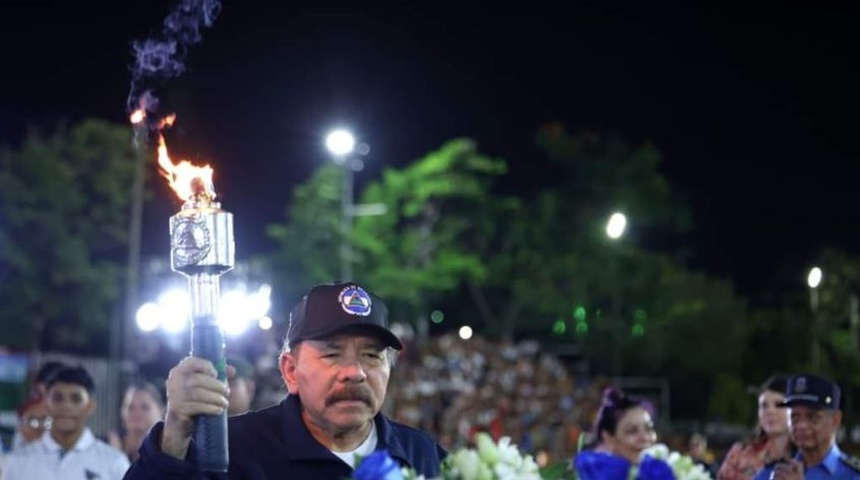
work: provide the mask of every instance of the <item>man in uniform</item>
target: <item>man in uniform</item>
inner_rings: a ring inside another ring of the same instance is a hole
[[[785,400],[780,406],[789,408],[789,426],[791,438],[799,451],[794,459],[782,461],[765,467],[757,473],[755,480],[823,480],[828,479],[851,480],[860,480],[860,460],[843,453],[836,444],[836,435],[842,423],[842,413],[839,406],[840,398],[840,390],[837,384],[823,377],[810,374],[800,374],[790,378],[787,387]]]

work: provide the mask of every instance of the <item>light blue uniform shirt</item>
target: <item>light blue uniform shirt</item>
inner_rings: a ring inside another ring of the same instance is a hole
[[[807,480],[830,480],[834,479],[843,480],[860,480],[860,469],[852,465],[841,457],[849,458],[834,444],[821,463],[806,470],[804,478]],[[754,480],[769,480],[773,467],[769,466],[762,469],[755,475]],[[799,453],[795,458],[800,461],[801,457]]]

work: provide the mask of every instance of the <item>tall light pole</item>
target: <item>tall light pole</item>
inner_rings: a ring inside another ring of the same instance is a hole
[[[341,188],[341,222],[343,233],[340,249],[340,281],[348,281],[352,279],[351,251],[350,235],[352,227],[353,205],[354,172],[360,161],[355,159],[351,156],[355,147],[355,137],[347,130],[335,130],[328,134],[325,141],[327,149],[333,156],[334,162],[342,167],[343,173],[343,180]]]
[[[613,315],[611,321],[613,326],[612,333],[613,340],[612,353],[612,372],[615,377],[619,377],[623,374],[622,367],[622,351],[621,346],[623,326],[623,322],[621,316],[621,299],[618,266],[617,254],[612,256],[613,274],[613,289],[611,310]],[[606,225],[606,233],[609,239],[613,241],[619,240],[624,234],[627,226],[627,218],[623,213],[615,212],[610,217]]]
[[[811,363],[814,369],[820,369],[821,365],[821,347],[819,341],[819,331],[820,326],[819,315],[819,287],[823,277],[823,271],[816,266],[810,269],[807,278],[807,282],[810,294],[810,306],[813,318],[811,341]]]

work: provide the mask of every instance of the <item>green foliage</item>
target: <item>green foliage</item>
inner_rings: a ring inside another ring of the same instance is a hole
[[[455,289],[466,279],[479,279],[485,276],[485,263],[468,246],[472,241],[474,220],[490,200],[488,193],[495,178],[507,171],[506,162],[480,154],[475,144],[466,138],[451,141],[405,168],[385,170],[381,181],[371,183],[361,197],[361,203],[382,203],[389,207],[385,215],[356,217],[353,240],[357,254],[356,263],[356,277],[374,286],[381,296],[400,306],[405,320],[425,315],[429,301]]]
[[[808,365],[809,370],[818,371],[829,376],[842,386],[845,393],[843,397],[843,411],[852,412],[856,410],[857,401],[854,394],[860,387],[860,310],[860,300],[857,293],[860,289],[860,259],[837,249],[824,249],[818,257],[817,263],[823,272],[822,281],[818,288],[818,309],[804,308],[805,312],[800,318],[808,327],[809,335],[803,338],[809,340],[799,343],[795,340],[789,351],[798,352],[795,356],[804,357],[805,352],[811,350],[811,343],[816,341],[820,343],[822,352],[820,365]],[[813,300],[810,296],[810,308]]]
[[[294,189],[293,198],[286,212],[286,222],[267,226],[267,234],[279,243],[270,260],[280,295],[278,300],[286,304],[287,308],[311,285],[330,282],[339,277],[339,248],[343,237],[340,188],[344,173],[342,169],[333,165],[325,165],[316,170],[308,181]]]
[[[117,126],[98,120],[89,120],[67,129],[60,129],[49,136],[32,133],[18,151],[5,150],[0,156],[0,302],[5,306],[0,312],[0,331],[4,331],[1,343],[20,348],[54,348],[83,349],[106,344],[103,337],[119,294],[127,241],[129,194],[135,162],[144,161],[131,147],[131,133],[127,127]]]

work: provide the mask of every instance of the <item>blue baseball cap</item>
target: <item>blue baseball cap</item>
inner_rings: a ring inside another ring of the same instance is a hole
[[[836,410],[840,408],[839,405],[841,393],[839,386],[834,382],[826,378],[817,375],[804,373],[790,377],[787,386],[785,394],[786,400],[778,405],[784,407],[791,407],[797,405],[805,406],[816,409]]]

